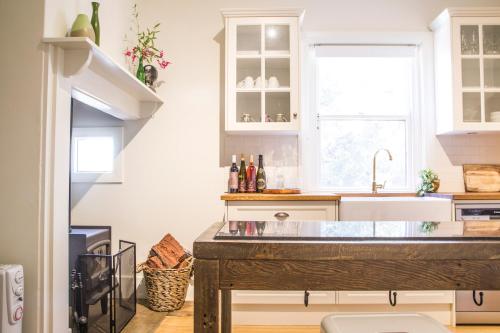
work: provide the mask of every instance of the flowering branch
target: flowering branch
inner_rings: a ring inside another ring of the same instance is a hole
[[[137,44],[132,49],[128,48],[124,51],[124,55],[131,58],[132,62],[141,57],[147,63],[151,64],[156,61],[163,70],[169,66],[171,62],[164,59],[165,54],[163,50],[159,50],[155,45],[156,38],[159,31],[160,23],[155,24],[152,28],[147,28],[146,31],[141,31],[139,23],[139,14],[137,8],[137,4],[134,4],[132,15],[135,21],[136,27]]]

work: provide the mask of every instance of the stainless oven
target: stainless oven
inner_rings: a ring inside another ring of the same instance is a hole
[[[483,300],[482,305],[477,305],[474,300],[473,291],[456,291],[456,320],[457,324],[500,324],[500,291],[478,291],[476,293],[476,301],[480,301],[479,293],[483,292]],[[493,221],[500,221],[500,201],[465,201],[462,203],[456,203],[455,214],[455,219],[458,221],[470,220]]]

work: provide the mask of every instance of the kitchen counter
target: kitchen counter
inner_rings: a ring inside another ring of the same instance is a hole
[[[216,223],[204,232],[193,244],[193,252],[196,260],[194,316],[194,333],[218,333],[220,322],[224,333],[231,333],[232,290],[300,290],[339,291],[362,290],[500,290],[500,222],[408,222],[406,227],[398,233],[393,233],[394,228],[385,228],[387,221],[376,222],[324,222],[292,223],[266,222],[265,226],[255,224],[236,225],[237,231],[228,224]],[[304,301],[309,297],[304,292]],[[241,239],[230,239],[239,235]],[[265,233],[269,239],[262,239]]]
[[[500,200],[500,192],[486,192],[482,193],[478,192],[453,192],[449,193],[429,193],[425,196],[443,198],[454,200]]]
[[[310,193],[294,194],[273,194],[251,193],[238,193],[232,194],[226,193],[221,196],[221,200],[228,201],[339,201],[341,198],[341,196],[337,194],[325,193],[320,193],[308,192]]]

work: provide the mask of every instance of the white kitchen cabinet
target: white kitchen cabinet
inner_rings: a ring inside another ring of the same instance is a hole
[[[225,66],[226,70],[225,89],[225,131],[234,134],[247,134],[251,133],[268,134],[298,134],[300,121],[299,106],[299,31],[303,10],[222,10],[225,21]]]
[[[332,221],[337,220],[337,201],[226,201],[226,220],[239,221],[312,221],[325,220]]]
[[[397,293],[397,304],[454,304],[454,291],[407,291],[395,290]],[[338,304],[363,304],[367,305],[372,304],[389,304],[389,291],[339,291],[337,295]]]
[[[436,105],[436,122],[437,134],[480,132],[500,132],[500,7],[494,8],[486,8],[449,8],[439,15],[431,25],[434,34]]]
[[[235,304],[277,304],[300,305],[304,306],[304,291],[239,291],[237,290],[232,292],[232,302]],[[309,291],[309,304],[335,304],[335,291]]]

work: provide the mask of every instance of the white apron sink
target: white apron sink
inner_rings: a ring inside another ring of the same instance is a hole
[[[402,221],[452,221],[452,205],[451,200],[447,199],[430,197],[342,197],[340,204],[340,220],[349,221],[369,220]]]

